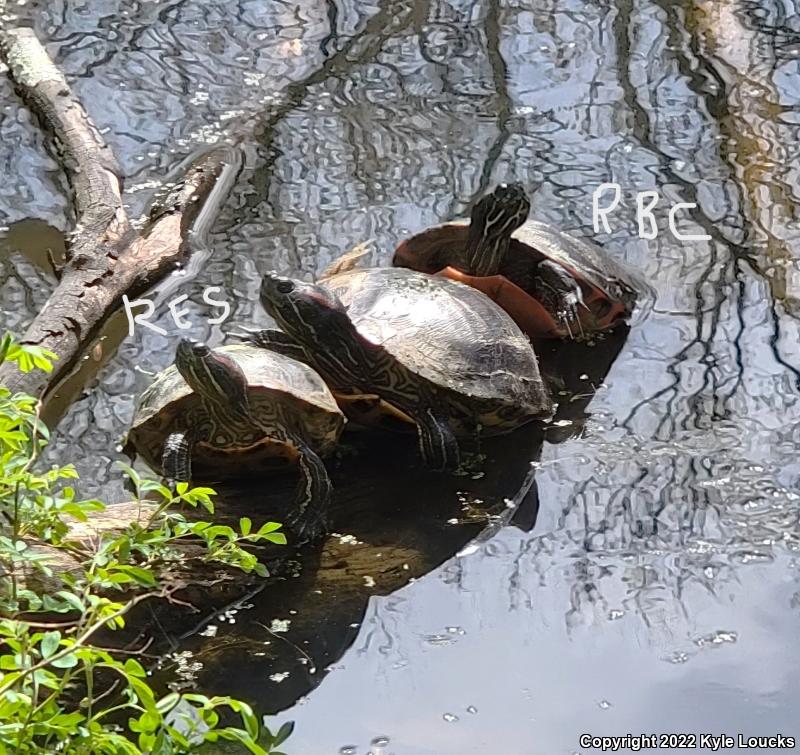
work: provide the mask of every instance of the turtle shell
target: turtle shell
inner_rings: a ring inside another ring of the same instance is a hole
[[[527,291],[532,291],[536,265],[546,259],[563,266],[582,288],[588,306],[597,307],[597,323],[601,323],[611,304],[615,305],[618,315],[605,326],[613,325],[630,317],[640,295],[649,289],[646,283],[631,271],[611,258],[597,245],[587,240],[573,236],[543,222],[529,220],[514,232],[509,249],[498,272]],[[393,264],[432,273],[452,264],[461,257],[467,245],[469,218],[428,228],[402,242],[396,250]]]
[[[292,430],[302,436],[312,449],[323,455],[331,451],[336,444],[343,427],[345,420],[326,384],[312,368],[289,357],[248,345],[230,345],[215,349],[235,361],[247,377],[250,408],[256,418],[262,416],[267,431],[269,411],[279,401],[283,406],[285,415],[292,423]],[[161,472],[161,457],[164,441],[171,432],[184,429],[192,422],[201,405],[199,397],[187,384],[173,364],[157,375],[154,381],[143,393],[138,404],[126,444],[139,453],[154,470]],[[195,444],[192,454],[194,467],[217,478],[259,473],[287,467],[287,462],[294,462],[298,454],[294,447],[254,427],[242,426],[239,434],[220,443],[213,439],[201,440]]]
[[[337,296],[348,309],[348,315],[362,336],[385,349],[420,381],[426,381],[440,392],[445,391],[451,404],[467,419],[477,421],[489,432],[503,432],[526,421],[551,415],[552,405],[541,378],[536,357],[528,340],[511,318],[489,298],[469,286],[401,268],[372,268],[338,273],[319,282]]]

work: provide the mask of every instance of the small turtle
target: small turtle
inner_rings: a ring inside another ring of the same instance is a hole
[[[546,223],[526,219],[530,209],[530,202],[521,184],[501,185],[475,204],[470,218],[429,228],[401,242],[394,254],[393,265],[441,275],[478,288],[504,308],[530,337],[574,337],[612,328],[630,318],[640,293],[647,288],[629,271],[613,260],[597,245],[587,240],[571,236]]]
[[[388,416],[416,426],[423,460],[432,469],[455,469],[461,464],[457,437],[474,437],[481,431],[488,435],[504,433],[532,420],[547,418],[552,414],[552,404],[541,379],[535,355],[526,337],[503,310],[475,289],[444,279],[394,267],[339,271],[316,286],[269,272],[263,279],[260,296],[262,305],[284,331],[267,330],[251,334],[251,342],[305,359],[326,379],[347,415],[363,424],[381,423]]]
[[[138,452],[150,466],[171,481],[192,479],[192,467],[202,469],[203,474],[222,478],[257,473],[286,466],[287,462],[298,463],[301,475],[296,507],[287,523],[302,539],[312,539],[324,532],[326,508],[330,498],[331,484],[320,455],[333,450],[346,421],[323,379],[307,365],[283,355],[247,345],[234,345],[211,349],[204,344],[181,339],[176,350],[175,364],[161,372],[141,396],[127,440],[128,447]]]

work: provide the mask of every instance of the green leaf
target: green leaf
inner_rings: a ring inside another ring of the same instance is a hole
[[[131,481],[136,488],[139,489],[141,483],[141,479],[139,475],[131,466],[126,464],[123,462],[118,460],[116,463],[117,465],[122,471]]]
[[[76,666],[79,661],[74,653],[69,653],[52,661],[51,665],[56,668],[72,668]]]
[[[132,675],[127,675],[127,679],[130,687],[135,694],[139,701],[146,710],[157,713],[153,691],[146,682]]]
[[[172,492],[166,486],[155,480],[146,479],[142,480],[139,488],[140,493],[157,492],[164,500],[168,501],[172,499]]]
[[[0,658],[0,670],[6,670],[10,671],[19,669],[19,665],[15,656],[13,655],[2,655]]]
[[[294,731],[295,725],[295,721],[288,721],[283,724],[274,736],[271,746],[276,747],[280,745],[288,739]]]
[[[146,678],[146,672],[142,665],[136,660],[132,658],[127,658],[123,666],[125,672],[131,676],[139,678]]]
[[[46,659],[53,655],[59,647],[61,639],[61,634],[58,630],[45,633],[40,644],[40,651],[43,659]]]
[[[162,721],[162,717],[158,712],[146,711],[139,719],[139,732],[148,733],[154,733],[159,727]]]
[[[77,725],[77,724],[85,720],[85,715],[78,711],[70,713],[62,713],[55,716],[50,720],[51,725],[61,728],[73,730]]]
[[[120,565],[116,567],[116,571],[120,572],[129,576],[141,585],[149,587],[155,586],[156,582],[155,574],[151,571],[140,567],[125,565]]]
[[[38,685],[51,689],[60,689],[61,685],[61,679],[53,673],[44,669],[39,669],[34,672],[34,679]]]
[[[84,606],[78,596],[74,593],[64,590],[56,592],[56,596],[61,597],[71,607],[80,612],[84,612]]]
[[[248,749],[254,755],[270,755],[270,753],[253,740],[245,731],[231,727],[225,727],[227,728],[215,730],[206,734],[204,738],[208,741],[215,741],[219,738],[240,743]]]
[[[251,519],[246,517],[242,517],[239,521],[239,525],[242,536],[247,536],[251,531],[252,527],[252,523]]]
[[[180,695],[174,692],[165,696],[156,702],[156,707],[162,714],[167,712],[173,708],[177,704],[180,699]]]

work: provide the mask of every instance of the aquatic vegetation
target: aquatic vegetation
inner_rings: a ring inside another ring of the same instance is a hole
[[[143,601],[170,597],[176,588],[168,578],[178,564],[185,568],[193,558],[264,575],[267,570],[242,545],[260,542],[286,543],[279,524],[270,521],[254,532],[248,518],[240,521],[239,530],[206,522],[187,521],[175,508],[180,503],[214,513],[213,490],[180,484],[174,493],[156,481],[143,479],[131,468],[125,469],[136,490],[143,516],[123,528],[100,534],[89,543],[76,541],[69,528],[106,509],[99,500],[80,500],[70,482],[78,477],[72,464],[41,470],[36,462],[48,439],[48,429],[40,420],[38,400],[0,387],[0,578],[0,744],[0,754],[93,753],[169,755],[196,751],[202,744],[227,740],[253,753],[279,755],[275,749],[291,734],[292,724],[286,724],[275,734],[266,729],[248,704],[230,697],[170,693],[162,697],[148,682],[146,670],[131,652],[124,654],[93,644],[101,630],[124,628],[129,611]],[[6,334],[0,341],[0,363],[14,360],[21,370],[51,369],[51,353],[19,344]],[[205,548],[189,557],[177,547],[189,537],[200,541]],[[221,724],[224,708],[238,717],[238,726]]]

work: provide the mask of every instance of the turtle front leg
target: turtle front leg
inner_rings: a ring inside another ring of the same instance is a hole
[[[420,450],[424,464],[431,469],[438,471],[452,471],[459,468],[461,461],[461,455],[458,443],[447,418],[431,406],[426,406],[412,415],[417,425]]]
[[[413,403],[410,397],[400,392],[386,389],[381,396],[389,401],[412,419],[416,423],[420,452],[425,466],[435,471],[455,471],[461,466],[461,452],[450,422],[449,414],[441,408],[442,400],[426,391]]]
[[[192,476],[191,465],[191,458],[192,442],[188,433],[184,431],[175,431],[170,434],[164,442],[162,454],[162,471],[168,487],[173,488],[178,481],[189,482]]]
[[[579,307],[586,308],[581,289],[577,282],[563,267],[549,260],[544,260],[537,265],[534,286],[534,295],[552,312],[556,315],[563,329],[565,329],[570,338],[582,337],[584,333],[579,311]]]
[[[267,349],[279,354],[293,358],[299,361],[307,361],[307,354],[304,348],[287,334],[277,329],[269,329],[253,330],[246,328],[244,333],[238,333],[234,335],[257,347]]]
[[[328,531],[327,512],[331,497],[332,487],[326,468],[320,457],[301,439],[292,438],[292,442],[297,446],[299,453],[299,466],[301,477],[296,496],[295,506],[287,521],[287,526],[296,534],[301,542],[313,541],[325,535]]]

